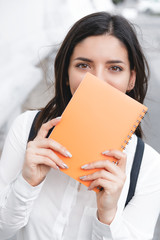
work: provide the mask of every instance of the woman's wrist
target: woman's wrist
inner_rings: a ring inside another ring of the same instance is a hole
[[[35,187],[39,185],[44,181],[45,177],[41,179],[32,179],[28,177],[23,173],[25,172],[22,172],[22,176],[27,183],[33,187]]]
[[[97,214],[98,220],[104,224],[110,225],[112,222],[116,214],[117,208],[115,209],[113,209],[106,212],[102,211],[99,211],[98,209]]]

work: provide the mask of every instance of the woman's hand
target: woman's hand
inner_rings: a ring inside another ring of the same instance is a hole
[[[61,118],[55,118],[42,125],[35,139],[34,140],[29,142],[27,146],[26,154],[25,155],[25,159],[22,171],[22,174],[24,178],[30,185],[35,186],[36,186],[42,182],[45,178],[51,167],[52,168],[56,169],[63,168],[68,168],[66,164],[56,155],[56,151],[66,157],[71,157],[71,155],[67,150],[67,149],[55,141],[49,138],[46,138],[47,135],[49,130],[54,126],[59,123],[60,119]]]
[[[91,185],[90,183],[89,190],[95,189],[94,188],[96,187],[102,190],[97,194],[97,196],[98,218],[101,222],[109,225],[113,220],[117,210],[117,203],[119,199],[126,177],[125,172],[126,162],[126,158],[127,158],[126,154],[120,151],[116,150],[113,150],[102,153],[104,154],[115,158],[115,159],[114,163],[109,160],[104,160],[95,162],[82,166],[82,169],[102,169],[92,174],[80,177],[80,179],[86,181],[91,180]]]

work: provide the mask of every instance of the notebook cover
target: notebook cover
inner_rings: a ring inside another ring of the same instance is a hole
[[[68,151],[72,154],[72,158],[67,158],[57,153],[60,158],[68,165],[69,169],[60,169],[62,171],[83,184],[89,187],[89,181],[83,181],[79,179],[79,177],[96,171],[99,169],[89,170],[85,170],[81,169],[81,166],[94,161],[106,159],[106,156],[102,155],[102,152],[106,150],[115,149],[122,151],[125,147],[147,110],[147,107],[128,96],[100,79],[89,73],[86,74],[63,113],[60,123],[54,128],[49,137],[66,147]],[[112,161],[115,159],[111,158],[109,159]]]

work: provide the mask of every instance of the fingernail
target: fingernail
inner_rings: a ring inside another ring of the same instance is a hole
[[[88,164],[84,164],[86,165],[81,166],[81,169],[86,169],[88,166]]]
[[[102,152],[103,155],[109,155],[107,154],[111,151],[105,150],[107,151]]]
[[[81,180],[87,179],[85,178],[88,176],[83,176],[79,177]]]
[[[61,164],[65,167],[64,168],[68,169],[68,166],[64,163]]]
[[[72,155],[69,151],[65,151],[66,156],[70,158],[72,157]]]
[[[60,167],[56,166],[57,170],[59,170],[59,168]]]
[[[57,119],[58,120],[59,120],[63,117],[60,116],[55,118]]]

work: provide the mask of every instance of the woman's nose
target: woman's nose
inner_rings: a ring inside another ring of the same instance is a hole
[[[104,74],[104,71],[100,70],[102,71],[98,70],[100,71],[95,71],[94,75],[101,80],[105,82],[107,81],[107,77],[105,72]]]

